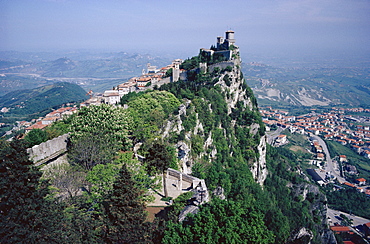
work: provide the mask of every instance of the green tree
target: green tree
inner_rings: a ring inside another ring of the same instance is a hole
[[[152,174],[161,173],[163,177],[163,185],[165,196],[167,198],[166,179],[165,172],[170,166],[174,161],[174,151],[170,150],[168,145],[166,145],[160,142],[156,142],[150,147],[148,151],[148,155],[146,158],[147,165],[149,173]]]
[[[71,131],[70,125],[72,116],[69,117],[64,119],[60,121],[57,121],[46,127],[44,130],[47,134],[48,136],[48,140],[55,138],[59,136],[67,133]]]
[[[103,215],[101,215],[101,209],[94,209],[88,199],[85,195],[81,195],[73,199],[73,202],[69,201],[68,204],[63,211],[65,217],[62,224],[68,228],[66,232],[69,233],[67,241],[70,243],[82,243],[86,244],[95,243],[106,243],[104,239],[106,235],[106,227],[103,220]]]
[[[112,147],[127,151],[131,146],[131,142],[129,138],[129,135],[132,129],[133,123],[131,116],[128,111],[122,108],[106,104],[102,104],[99,106],[84,107],[79,110],[78,114],[71,119],[71,139],[72,144],[80,138],[83,137],[88,138],[89,136],[93,137],[99,135],[104,144],[108,144]],[[94,138],[96,142],[99,138]]]
[[[116,152],[120,149],[115,140],[108,134],[104,134],[100,131],[96,131],[95,133],[85,134],[75,138],[71,141],[69,145],[69,149],[68,158],[71,164],[80,166],[87,171],[92,169],[95,165],[102,164],[106,164],[112,161],[114,156]]]
[[[56,221],[55,217],[58,217],[58,212],[52,210],[59,208],[52,202],[45,199],[49,192],[45,182],[40,182],[41,174],[29,159],[26,151],[24,142],[16,140],[9,143],[0,139],[0,200],[0,243],[21,243],[26,240],[30,243],[54,243],[61,238],[61,243],[66,234],[60,233],[64,229],[59,224],[60,219]]]
[[[119,152],[114,161],[114,162],[120,166],[123,164],[125,164],[133,179],[135,183],[137,188],[142,192],[143,192],[142,197],[145,202],[150,202],[154,200],[154,198],[152,194],[153,190],[160,190],[160,185],[158,182],[158,177],[152,177],[148,174],[147,170],[148,168],[145,162],[141,162],[135,158],[133,158],[133,152]]]
[[[107,243],[149,243],[150,237],[149,224],[145,223],[146,219],[145,205],[140,195],[142,194],[137,187],[125,165],[123,165],[119,173],[119,175],[113,187],[113,191],[106,203],[105,207],[106,211],[107,233]]]
[[[105,164],[99,164],[93,167],[91,171],[88,172],[86,179],[91,185],[89,188],[89,194],[90,202],[97,206],[112,192],[113,188],[113,184],[119,171],[119,165],[110,163]]]
[[[38,129],[34,129],[27,133],[24,139],[28,144],[28,147],[33,147],[34,145],[38,145],[48,140],[48,136],[46,132],[44,130]]]
[[[173,68],[171,68],[167,70],[164,76],[165,77],[171,77],[173,73]]]
[[[153,91],[151,92],[144,93],[134,99],[129,100],[128,105],[129,106],[128,110],[133,120],[135,125],[135,129],[133,131],[133,136],[137,141],[144,142],[156,137],[158,134],[159,129],[162,126],[164,121],[180,104],[179,100],[172,94],[166,91]]]
[[[188,216],[186,221],[182,223],[173,223],[169,224],[162,242],[168,244],[173,243],[257,243],[272,243],[274,239],[274,236],[272,232],[268,230],[264,223],[262,214],[252,209],[247,208],[240,203],[230,200],[226,201],[216,198],[209,204],[201,206],[200,211],[195,215]]]

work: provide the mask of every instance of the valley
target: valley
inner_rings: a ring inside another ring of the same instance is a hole
[[[304,67],[300,66],[296,67],[274,67],[263,64],[252,62],[243,66],[243,72],[247,75],[246,80],[253,90],[261,105],[280,105],[313,106],[332,106],[336,105],[347,106],[369,106],[370,90],[370,70],[368,66],[343,67],[339,66],[327,67]]]
[[[184,228],[192,232],[191,220],[201,225],[210,216],[207,211],[211,211],[216,224],[202,228],[216,228],[222,220],[219,209],[229,209],[241,219],[240,213],[234,213],[235,208],[243,212],[251,211],[257,215],[244,217],[256,222],[259,234],[252,236],[250,231],[244,228],[236,233],[279,243],[293,243],[298,240],[307,239],[318,243],[326,238],[334,239],[335,225],[348,225],[344,222],[334,222],[333,218],[339,218],[340,211],[366,217],[358,226],[368,222],[368,184],[362,184],[370,181],[369,159],[365,158],[368,145],[369,109],[365,106],[342,105],[349,98],[355,105],[359,101],[350,96],[344,98],[342,93],[361,75],[357,74],[338,90],[336,99],[322,88],[309,88],[303,85],[317,76],[324,80],[332,79],[330,87],[343,77],[336,68],[324,71],[320,69],[298,69],[291,71],[252,64],[242,76],[238,46],[231,45],[229,50],[202,49],[199,55],[187,60],[178,59],[164,69],[149,65],[137,72],[125,86],[126,78],[113,75],[107,78],[97,71],[85,76],[75,74],[79,62],[64,58],[44,63],[37,72],[31,73],[25,67],[15,66],[11,69],[4,68],[3,83],[11,89],[32,83],[35,87],[32,91],[13,91],[2,96],[3,115],[9,115],[9,108],[19,105],[22,110],[31,99],[24,94],[45,91],[60,81],[77,84],[86,89],[93,86],[95,90],[92,94],[79,90],[80,104],[60,109],[54,106],[54,111],[39,118],[33,128],[28,121],[17,121],[19,128],[13,127],[15,132],[22,126],[28,131],[40,124],[44,124],[46,137],[71,133],[69,149],[61,152],[67,154],[65,170],[76,177],[77,186],[69,185],[65,190],[59,182],[65,176],[64,172],[52,179],[53,186],[58,188],[69,202],[78,199],[89,206],[91,200],[97,203],[94,207],[102,210],[105,196],[99,194],[100,188],[92,188],[94,195],[81,194],[80,188],[89,186],[82,179],[95,175],[99,178],[87,178],[92,187],[103,181],[111,186],[123,162],[129,162],[128,170],[140,169],[133,173],[136,184],[145,192],[153,192],[144,196],[147,206],[159,207],[175,216],[167,216],[174,228],[168,230],[162,240],[170,240]],[[354,203],[350,198],[361,199],[358,211],[348,211],[348,205]],[[184,214],[180,215],[180,209],[191,209],[196,215],[188,217]],[[150,222],[168,221],[157,217],[151,208]],[[51,117],[60,110],[60,118],[46,126]],[[108,170],[112,174],[109,179],[101,178],[99,174]],[[192,179],[192,183],[183,188],[182,178]],[[117,159],[113,162],[109,159],[118,149]],[[107,218],[103,212],[97,212],[98,218]],[[91,219],[90,225],[104,225]],[[195,194],[191,201],[187,200],[192,192]],[[180,223],[173,218],[182,215]],[[92,100],[86,101],[87,96],[93,94]],[[41,92],[39,96],[45,98],[50,97]],[[95,159],[88,158],[99,151]],[[65,219],[63,223],[70,224],[72,220]],[[66,110],[70,117],[61,116]],[[193,232],[194,238],[203,233]],[[50,162],[49,158],[36,163]],[[86,218],[76,212],[77,218]],[[168,172],[178,175],[174,179]],[[217,51],[226,56],[216,56]],[[160,168],[163,160],[166,168]],[[153,164],[149,167],[141,162]],[[163,180],[155,183],[162,175]],[[326,211],[331,212],[328,220]],[[240,219],[233,224],[242,223]],[[164,156],[162,161],[156,160]],[[32,140],[26,135],[26,140]]]

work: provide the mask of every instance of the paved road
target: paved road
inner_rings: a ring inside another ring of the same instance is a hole
[[[332,174],[332,175],[336,176],[339,182],[341,183],[347,181],[342,177],[340,175],[340,170],[338,169],[336,164],[334,163],[333,162],[330,156],[330,154],[326,144],[320,137],[316,136],[311,136],[311,138],[309,139],[317,140],[323,149],[324,152],[326,157],[326,162],[327,162],[325,171],[329,172],[329,170]]]
[[[336,217],[339,217],[340,214],[343,214],[348,218],[353,220],[353,225],[351,226],[356,226],[364,224],[370,222],[370,220],[368,219],[353,215],[351,215],[347,213],[335,210],[328,208],[327,214],[327,218],[328,216],[331,220],[333,222],[329,224],[331,225],[335,225],[333,224],[336,223],[340,224],[342,222]]]

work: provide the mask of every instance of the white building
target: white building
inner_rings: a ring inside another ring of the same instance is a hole
[[[119,94],[119,91],[117,90],[106,90],[103,95],[104,103],[109,104],[117,104],[119,103],[121,98]]]

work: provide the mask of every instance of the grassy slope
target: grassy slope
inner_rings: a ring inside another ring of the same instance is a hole
[[[352,150],[349,147],[345,146],[333,141],[326,141],[329,150],[332,157],[335,157],[341,155],[346,155],[348,160],[352,163],[351,164],[355,165],[360,174],[360,175],[355,178],[359,178],[361,177],[366,178],[369,182],[370,178],[370,160],[363,157]]]

